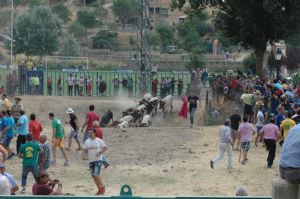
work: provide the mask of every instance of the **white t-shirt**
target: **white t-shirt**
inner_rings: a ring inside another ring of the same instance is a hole
[[[90,138],[86,140],[83,146],[83,149],[88,150],[88,154],[89,162],[93,162],[97,161],[102,160],[102,156],[101,154],[98,158],[96,155],[105,147],[105,145],[104,141],[98,138],[96,138],[93,140],[91,140]]]
[[[259,111],[258,110],[257,117],[257,121],[256,125],[259,126],[263,126],[264,125],[261,121],[261,120],[264,121],[264,116],[263,112]]]
[[[73,77],[69,77],[67,81],[68,82],[68,86],[73,86],[74,82],[74,78]]]
[[[0,195],[10,195],[11,193],[11,186],[9,182],[8,178],[3,175],[0,174]]]

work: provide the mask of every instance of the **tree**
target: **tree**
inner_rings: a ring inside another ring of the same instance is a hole
[[[69,34],[73,34],[77,39],[80,39],[86,36],[87,33],[86,28],[77,21],[74,21],[69,25],[68,30]]]
[[[117,48],[119,44],[117,39],[117,35],[118,36],[116,32],[112,32],[107,30],[100,30],[93,38],[93,48],[98,49],[115,49]]]
[[[263,55],[265,51],[267,42],[273,43],[272,42],[280,40],[285,40],[294,35],[299,30],[300,22],[300,5],[298,1],[265,0],[246,1],[228,0],[172,0],[172,8],[183,8],[188,14],[195,15],[208,7],[215,8],[213,19],[216,28],[232,41],[236,43],[240,43],[245,47],[249,47],[253,48],[256,58],[256,70],[259,75],[263,75]]]
[[[186,65],[185,67],[189,70],[190,70],[200,67],[200,68],[204,68],[205,64],[204,59],[202,55],[203,55],[203,50],[201,49],[193,49],[193,50],[189,55],[189,61]]]
[[[25,12],[17,17],[16,20],[14,30],[14,50],[16,54],[24,53],[27,56],[35,55],[40,56],[51,54],[56,51],[59,47],[59,41],[62,34],[62,20],[52,13],[51,8],[42,6],[37,6]]]
[[[11,11],[7,10],[2,10],[0,13],[0,26],[1,28],[2,26],[4,33],[7,26],[8,26],[11,21]]]
[[[174,28],[171,26],[165,23],[160,23],[155,29],[156,31],[159,35],[160,36],[161,48],[162,51],[165,51],[166,47],[172,43],[174,39]]]
[[[138,15],[139,8],[138,4],[136,0],[115,0],[113,1],[112,10],[114,14],[122,24],[122,28],[124,29],[125,28],[125,24],[135,19]]]
[[[101,18],[106,17],[108,13],[108,10],[105,8],[103,6],[99,1],[95,1],[87,5],[91,8],[93,8],[93,13],[94,11],[95,15]]]
[[[155,31],[151,31],[149,37],[149,41],[150,45],[155,46],[159,46],[160,44],[160,35],[157,31],[153,30]]]
[[[73,34],[69,34],[63,39],[62,44],[60,50],[60,54],[64,56],[79,56],[80,54],[80,46]]]
[[[52,12],[57,15],[66,23],[66,22],[70,21],[70,17],[72,13],[71,12],[63,3],[62,1],[61,3],[57,4],[52,7]]]
[[[94,13],[95,12],[87,11],[78,11],[77,14],[77,21],[85,27],[88,28],[93,28],[96,24],[96,17]]]

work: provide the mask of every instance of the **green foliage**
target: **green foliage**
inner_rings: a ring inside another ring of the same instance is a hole
[[[213,21],[217,29],[228,38],[235,43],[240,43],[246,48],[250,47],[254,49],[257,61],[256,68],[259,75],[263,75],[262,66],[262,58],[268,41],[272,43],[272,42],[280,40],[286,40],[289,38],[294,36],[298,32],[300,25],[300,5],[298,1],[265,0],[250,1],[220,0],[209,0],[205,1],[193,0],[172,0],[172,8],[183,8],[188,2],[190,6],[186,9],[189,14],[193,14],[201,12],[208,6],[212,8],[216,8],[214,11],[214,19]]]
[[[155,30],[159,35],[161,46],[161,50],[164,52],[167,46],[172,44],[174,39],[174,28],[166,23],[160,23],[155,29]]]
[[[256,71],[256,58],[254,53],[251,53],[251,54],[244,58],[243,63],[242,61],[243,68],[247,70],[250,69],[251,69],[251,70],[255,75]]]
[[[136,41],[132,35],[130,35],[129,38],[129,44],[133,47],[135,44],[136,46]]]
[[[28,2],[30,8],[32,9],[32,8],[43,5],[45,2],[44,0],[29,0],[29,4]]]
[[[77,21],[85,27],[88,28],[93,28],[96,24],[96,16],[94,12],[88,11],[78,11],[77,14]]]
[[[0,13],[0,27],[4,28],[3,29],[3,30],[10,24],[11,20],[11,11],[9,10],[2,10]]]
[[[62,2],[58,4],[53,6],[52,8],[52,12],[57,15],[66,23],[66,22],[70,21],[70,17],[72,13],[71,12],[63,3],[64,2]]]
[[[68,30],[69,34],[73,34],[77,39],[80,39],[86,36],[87,33],[86,28],[77,21],[74,21],[69,25]]]
[[[40,56],[45,55],[51,54],[57,50],[59,46],[59,40],[62,33],[62,20],[52,13],[51,8],[42,6],[37,6],[25,12],[17,17],[16,20],[14,30],[14,40],[15,38],[14,47],[14,53],[18,54],[23,53],[27,56],[36,55]]]
[[[69,34],[63,39],[60,50],[60,55],[67,56],[79,56],[80,54],[80,46],[73,34]]]
[[[98,49],[115,49],[117,48],[119,44],[117,39],[117,35],[118,36],[116,32],[112,32],[107,30],[100,30],[93,38],[93,48]]]
[[[103,18],[107,16],[108,12],[109,11],[105,8],[103,6],[99,1],[95,1],[88,5],[89,7],[93,8],[93,10],[96,16],[101,17],[99,18]]]
[[[136,19],[138,15],[139,6],[137,1],[135,0],[115,0],[113,1],[112,10],[114,14],[116,18],[117,16],[118,21],[120,21],[122,25],[123,30],[124,28],[126,23],[128,23],[131,21],[136,21]]]
[[[194,49],[189,55],[189,61],[186,65],[186,68],[189,70],[200,67],[200,68],[204,68],[205,64],[204,57],[202,56],[203,52],[203,49]]]
[[[160,34],[156,31],[151,31],[149,37],[149,41],[150,45],[155,46],[159,46],[160,44]]]

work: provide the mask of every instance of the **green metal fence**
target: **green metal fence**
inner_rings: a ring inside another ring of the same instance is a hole
[[[62,81],[62,95],[67,95],[68,88],[67,87],[67,83],[66,81],[71,73],[74,77],[75,73],[79,78],[82,74],[85,78],[86,77],[90,76],[92,80],[92,95],[97,95],[97,88],[96,83],[97,77],[101,75],[103,80],[106,82],[107,86],[106,93],[105,91],[105,96],[114,96],[114,88],[112,82],[115,76],[119,76],[118,77],[121,82],[123,78],[133,77],[133,96],[140,96],[139,83],[139,79],[141,75],[139,71],[130,71],[132,70],[126,71],[127,70],[121,71],[90,71],[68,72],[64,72],[56,70],[48,70],[44,72],[44,79],[43,86],[44,84],[43,92],[45,96],[47,93],[47,78],[50,77],[52,81],[52,95],[58,95],[57,88],[57,80],[61,75]],[[177,81],[180,77],[184,83],[182,93],[186,94],[190,80],[190,74],[186,71],[171,71],[169,72],[158,72],[156,76],[160,83],[163,76],[165,78],[168,77],[171,79],[172,76]],[[151,82],[149,79],[147,82],[147,91],[151,93]],[[174,92],[175,90],[174,95],[177,96],[178,94],[177,82],[176,81]],[[120,85],[120,92],[126,93],[128,91],[122,88],[122,85]],[[160,95],[160,87],[158,84],[158,95]],[[84,86],[84,93],[86,93],[86,89]]]
[[[34,198],[45,199],[50,197],[51,198],[62,199],[67,198],[67,199],[71,198],[80,199],[99,198],[106,199],[246,199],[244,198],[251,199],[272,199],[271,196],[253,196],[247,197],[227,196],[189,196],[169,197],[151,197],[133,196],[133,194],[130,186],[128,185],[123,185],[120,192],[120,196],[105,196],[101,197],[97,196],[30,196],[26,195],[12,196],[0,196],[0,198],[6,199],[13,199],[26,198],[24,199]]]

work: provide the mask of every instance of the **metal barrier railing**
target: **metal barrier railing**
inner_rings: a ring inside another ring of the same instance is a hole
[[[98,196],[73,196],[69,195],[55,196],[38,196],[26,195],[6,196],[0,196],[1,199],[20,199],[18,198],[27,199],[33,198],[44,199],[48,198],[65,199],[71,198],[80,199],[98,198],[107,199],[246,199],[272,199],[272,197],[270,196],[250,196],[246,197],[232,196],[188,196],[168,197],[153,197],[133,196],[132,188],[128,185],[123,185],[120,192],[120,196],[104,196],[100,197]]]

